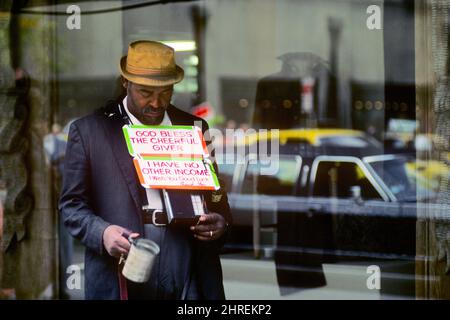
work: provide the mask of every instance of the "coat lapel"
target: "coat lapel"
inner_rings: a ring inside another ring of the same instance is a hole
[[[139,182],[133,163],[132,158],[128,151],[123,133],[122,128],[125,123],[120,114],[117,103],[113,106],[109,105],[106,109],[105,107],[103,116],[107,119],[102,122],[109,138],[108,141],[112,149],[115,160],[119,167],[122,175],[128,187],[131,196],[138,210],[137,212],[141,212],[142,208],[144,191]],[[141,222],[142,220],[141,215],[139,215]]]
[[[194,124],[192,120],[193,119],[188,118],[181,112],[172,105],[169,105],[167,112],[171,121],[173,125],[192,125]]]

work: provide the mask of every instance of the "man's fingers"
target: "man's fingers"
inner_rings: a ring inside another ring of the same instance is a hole
[[[123,249],[119,247],[112,249],[111,255],[116,258],[120,258],[121,255],[127,255],[128,251]]]
[[[129,237],[134,238],[136,238],[140,236],[140,234],[138,233],[131,233]]]
[[[125,238],[122,236],[116,240],[116,243],[118,246],[119,247],[127,251],[124,253],[128,253],[128,252],[130,249],[131,245],[129,241],[128,242],[128,237],[126,238]],[[134,238],[139,237],[140,234],[138,233],[132,233],[128,235],[130,236],[129,237]]]
[[[204,225],[199,225],[191,227],[191,230],[197,233],[208,232],[211,230],[215,230],[216,229],[214,225],[208,224]]]
[[[196,233],[196,235],[204,237],[210,238],[214,237],[217,233],[217,232],[212,231],[212,234],[209,230],[208,232],[200,232]]]
[[[221,229],[220,222],[223,218],[222,216],[216,213],[210,213],[205,215],[200,216],[199,221],[199,223],[195,226],[191,226],[191,230],[198,233],[201,232],[207,232],[211,230]]]
[[[121,244],[117,244],[111,248],[111,255],[114,257],[118,258],[122,255],[127,255],[129,251],[129,247],[128,249],[123,247],[122,246]]]
[[[220,218],[221,217],[219,214],[215,213],[210,213],[208,214],[207,214],[200,216],[199,221],[200,221],[200,225],[203,224],[211,224],[217,222]]]
[[[215,239],[211,238],[208,234],[208,236],[204,236],[196,234],[195,236],[194,234],[194,237],[202,241],[210,241]]]
[[[120,231],[122,236],[126,238],[128,238],[132,233],[133,232],[127,229],[124,228]]]
[[[116,239],[115,243],[118,248],[122,248],[123,249],[127,251],[125,252],[128,252],[130,248],[130,244],[128,240],[122,237],[118,237],[120,238]]]
[[[219,238],[223,235],[223,231],[219,229],[216,229],[218,230],[203,232],[199,232],[194,234],[194,237],[200,240],[204,240],[202,241],[209,240],[215,240]]]
[[[110,255],[116,257],[120,257],[121,253],[126,255],[130,249],[130,243],[128,240],[129,237],[138,237],[140,233],[136,233],[117,225],[110,225],[104,230],[103,237],[103,243],[105,248]]]

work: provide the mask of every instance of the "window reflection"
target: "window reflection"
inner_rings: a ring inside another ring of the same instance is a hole
[[[243,163],[219,163],[219,173],[228,193],[235,224],[231,230],[222,256],[228,298],[280,298],[280,287],[301,286],[310,281],[322,287],[311,293],[286,292],[294,298],[382,297],[387,292],[409,297],[417,293],[410,287],[414,273],[403,264],[406,255],[424,270],[450,270],[448,243],[450,228],[446,219],[438,221],[436,231],[417,211],[421,204],[437,203],[436,212],[448,205],[449,158],[448,147],[447,81],[444,49],[441,58],[427,61],[439,53],[417,52],[420,48],[435,49],[429,42],[430,32],[443,32],[444,36],[434,38],[447,42],[448,16],[435,0],[418,1],[381,0],[383,30],[367,29],[367,1],[292,0],[262,1],[201,0],[197,1],[166,1],[146,6],[138,1],[72,1],[82,8],[81,30],[67,30],[65,15],[18,13],[21,9],[45,12],[65,12],[67,1],[14,1],[10,17],[0,14],[0,23],[11,28],[0,30],[0,43],[6,58],[0,64],[3,78],[11,71],[19,82],[23,73],[31,78],[31,117],[27,122],[32,130],[23,134],[41,139],[51,133],[52,124],[60,123],[65,140],[72,121],[104,105],[107,100],[124,94],[116,63],[131,41],[142,39],[163,41],[176,48],[176,59],[185,70],[185,80],[174,87],[175,93],[171,103],[208,121],[210,128],[223,133],[223,145],[232,140],[225,136],[225,129],[241,129],[239,136],[252,129],[281,129],[279,157],[276,161],[277,173],[262,175],[263,160]],[[369,291],[365,286],[366,264],[339,264],[345,256],[374,258],[375,263],[387,260],[391,279],[384,279],[381,291]],[[45,168],[31,162],[29,175],[40,192],[33,197],[47,209],[48,199],[39,199],[40,193],[46,195]],[[0,169],[0,199],[3,205],[3,221],[8,222],[11,182],[4,176],[5,168]],[[13,116],[23,117],[18,103],[14,108],[5,105],[1,123],[4,128],[12,124]],[[74,263],[83,264],[82,247],[75,241]],[[119,9],[96,14],[82,14],[109,8]],[[57,183],[58,175],[54,173],[52,185]],[[420,32],[426,32],[425,39],[419,40]],[[46,159],[33,150],[35,158]],[[436,25],[421,24],[436,20]],[[440,78],[439,90],[434,82]]]
[[[382,200],[382,198],[368,178],[366,174],[358,164],[350,162],[334,161],[320,161],[317,167],[317,171],[316,178],[314,182],[313,193],[314,196],[327,197],[350,198],[354,196],[351,188],[359,187],[362,199],[375,199]]]
[[[260,162],[248,164],[243,182],[242,193],[247,194],[276,195],[294,195],[295,192],[300,169],[301,161],[300,157],[283,157],[278,162],[278,170],[276,174],[272,175],[263,175],[261,174],[264,164]]]
[[[407,162],[403,159],[391,159],[387,158],[389,159],[379,161],[375,161],[370,163],[371,166],[388,187],[390,191],[394,194],[399,201],[416,201],[416,190],[415,186],[410,179],[407,173]]]

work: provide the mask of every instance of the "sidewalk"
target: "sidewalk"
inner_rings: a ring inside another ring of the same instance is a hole
[[[327,283],[324,287],[303,290],[287,295],[281,296],[279,290],[276,278],[275,264],[273,260],[255,259],[251,258],[251,254],[228,254],[220,256],[223,270],[226,299],[233,300],[354,300],[404,299],[412,299],[407,296],[382,294],[376,289],[372,290],[368,289],[366,283],[368,277],[366,264],[357,265],[339,264],[324,264],[323,267]],[[82,278],[80,289],[67,290],[71,299],[84,299],[84,280],[83,247],[75,245],[74,262],[80,266]],[[398,274],[385,272],[383,277],[394,282],[381,281],[383,285],[397,286],[398,281],[410,281],[414,279],[398,279]],[[381,270],[387,270],[392,269],[392,263],[380,266]]]

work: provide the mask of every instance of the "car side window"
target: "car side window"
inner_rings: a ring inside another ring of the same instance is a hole
[[[357,163],[344,161],[320,161],[318,164],[313,189],[313,196],[322,197],[352,198],[352,187],[356,186],[360,187],[362,198],[368,200],[381,200],[383,199],[367,177],[365,173]]]
[[[272,175],[261,175],[261,169],[262,165],[259,161],[255,163],[249,163],[247,166],[242,185],[241,193],[246,194],[279,195],[294,195],[300,170],[301,162],[301,158],[298,156],[288,157],[278,159],[278,169],[276,173]]]

